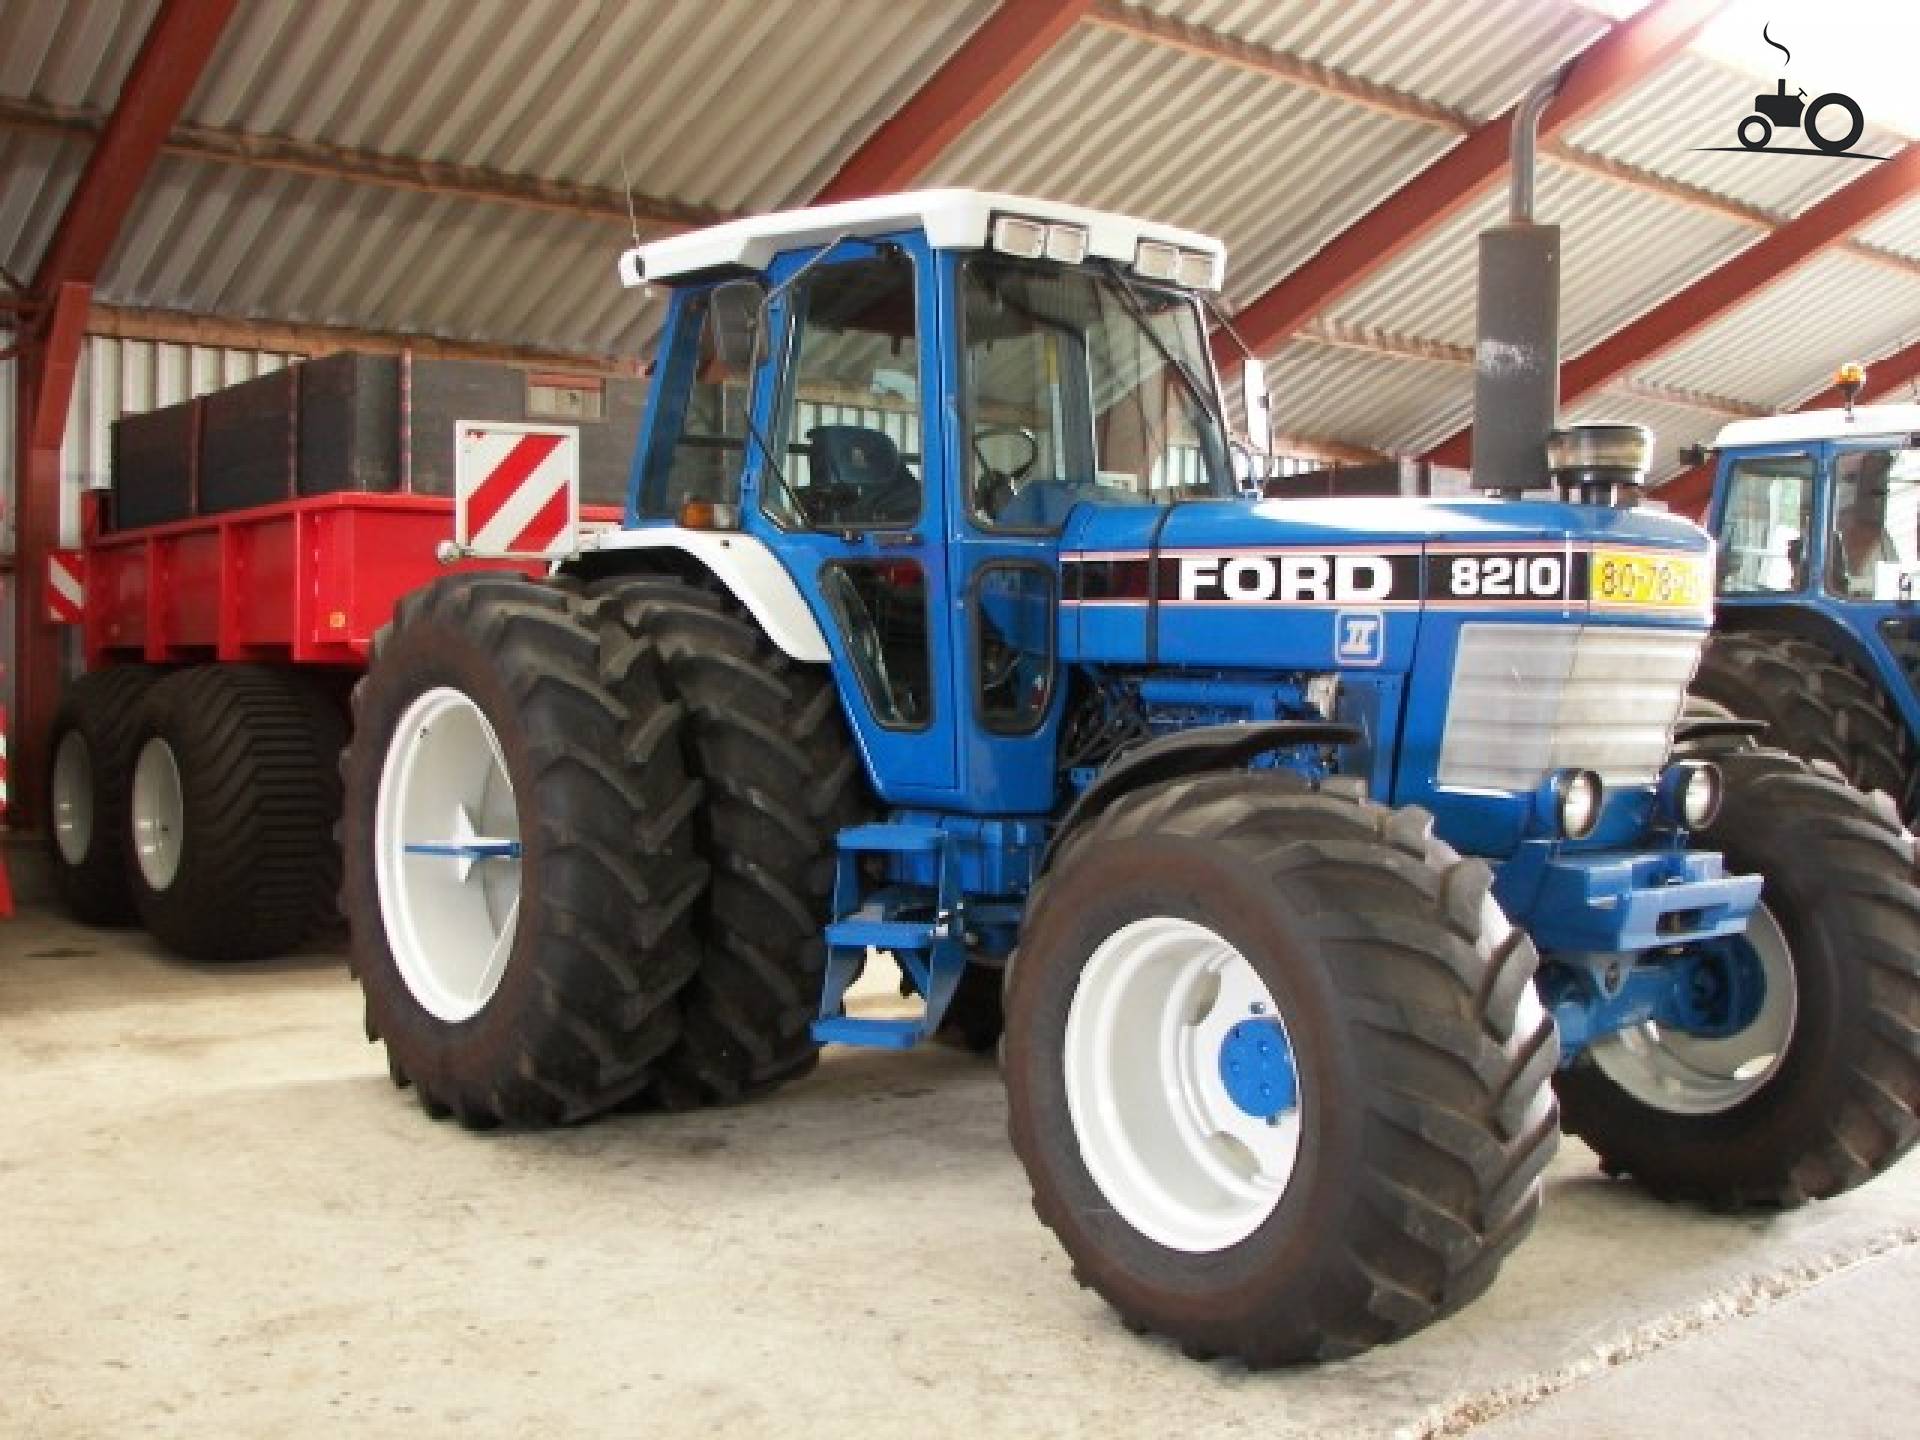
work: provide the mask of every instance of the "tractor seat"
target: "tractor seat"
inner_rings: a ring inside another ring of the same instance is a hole
[[[813,487],[838,487],[830,493],[846,497],[836,501],[834,519],[854,523],[906,524],[918,519],[921,507],[921,482],[902,459],[896,442],[882,431],[864,426],[834,424],[812,427],[806,435]]]

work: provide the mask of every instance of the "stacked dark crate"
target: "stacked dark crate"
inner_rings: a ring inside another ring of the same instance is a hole
[[[450,496],[454,488],[454,426],[461,421],[573,423],[580,433],[582,503],[617,505],[623,497],[644,400],[644,383],[630,379],[580,380],[600,388],[601,415],[562,422],[529,415],[528,372],[503,364],[338,353],[115,424],[112,524],[126,529],[345,490]]]

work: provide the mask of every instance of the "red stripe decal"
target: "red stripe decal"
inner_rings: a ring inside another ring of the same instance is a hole
[[[521,485],[561,444],[563,437],[555,435],[533,434],[522,438],[502,458],[496,467],[468,498],[467,507],[469,537],[477,536],[513,497]]]
[[[562,486],[524,528],[508,549],[519,552],[538,552],[547,550],[565,529],[569,518],[569,497],[567,488]]]

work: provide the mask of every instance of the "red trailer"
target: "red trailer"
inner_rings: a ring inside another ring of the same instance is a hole
[[[280,953],[298,946],[335,914],[340,862],[335,832],[340,806],[338,758],[349,730],[352,686],[400,598],[448,570],[440,555],[456,535],[456,499],[448,496],[341,491],[125,530],[103,531],[91,512],[84,547],[51,556],[48,591],[53,617],[81,627],[87,670],[65,694],[48,741],[46,830],[57,888],[75,916],[96,923],[141,922],[170,948],[196,959],[237,960]],[[617,520],[617,509],[577,509],[578,473],[567,477],[566,527]],[[547,561],[528,557],[461,560],[455,569],[540,572]]]

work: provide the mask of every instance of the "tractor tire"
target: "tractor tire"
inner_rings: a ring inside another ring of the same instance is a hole
[[[426,1112],[477,1129],[571,1124],[622,1104],[646,1085],[682,1033],[679,997],[701,962],[692,920],[708,877],[692,846],[692,820],[702,793],[682,761],[683,708],[664,694],[656,647],[557,587],[505,575],[451,576],[402,598],[354,695],[355,735],[345,758],[346,908],[352,970],[365,992],[368,1038],[384,1041],[395,1084],[412,1086]],[[490,834],[499,841],[489,859],[458,854],[458,845]]]
[[[84,924],[116,927],[138,922],[128,872],[127,825],[130,784],[138,745],[138,720],[143,696],[166,672],[144,665],[116,665],[81,676],[68,688],[57,711],[50,735],[43,811],[48,858],[57,894],[68,913]]]
[[[1914,888],[1915,840],[1902,829],[1886,795],[1862,796],[1824,768],[1734,736],[1683,744],[1679,754],[1716,761],[1727,781],[1723,811],[1699,842],[1724,853],[1730,873],[1761,874],[1767,920],[1748,932],[1756,949],[1793,987],[1793,1010],[1782,1020],[1771,1000],[1747,1031],[1715,1042],[1639,1030],[1603,1040],[1557,1080],[1566,1128],[1589,1143],[1610,1173],[1631,1173],[1657,1195],[1725,1210],[1777,1209],[1839,1194],[1880,1173],[1912,1147],[1920,1130],[1920,896]],[[1770,1047],[1784,1033],[1784,1050]]]
[[[793,661],[770,642],[749,615],[720,594],[670,577],[601,581],[588,594],[617,632],[645,636],[659,651],[667,692],[685,706],[688,765],[706,786],[706,803],[694,820],[694,847],[712,868],[712,883],[695,920],[705,948],[701,968],[683,996],[684,1034],[643,1099],[671,1110],[737,1100],[772,1089],[813,1069],[819,1052],[810,1030],[821,1000],[825,961],[824,929],[830,918],[839,831],[868,817],[873,809],[829,668]]]
[[[1004,1055],[1012,1142],[1033,1183],[1036,1212],[1067,1248],[1077,1279],[1103,1294],[1129,1329],[1164,1333],[1195,1358],[1236,1357],[1252,1367],[1343,1357],[1409,1334],[1477,1297],[1533,1223],[1559,1132],[1550,1080],[1558,1058],[1557,1035],[1532,986],[1537,953],[1491,898],[1491,871],[1436,839],[1429,815],[1320,791],[1286,773],[1239,773],[1173,780],[1124,796],[1068,839],[1033,895],[1007,980]],[[1235,1033],[1271,1016],[1292,1072],[1251,1111],[1228,1088]]]
[[[331,829],[341,801],[335,758],[344,739],[345,720],[337,705],[308,679],[293,672],[246,665],[207,665],[177,672],[148,689],[137,720],[138,742],[128,801],[128,878],[142,922],[163,945],[189,959],[222,963],[260,959],[295,949],[331,916],[341,863]]]
[[[1769,744],[1810,761],[1825,761],[1837,766],[1851,783],[1865,792],[1884,791],[1904,807],[1911,806],[1916,754],[1911,738],[1875,679],[1821,645],[1801,638],[1772,632],[1717,633],[1710,639],[1691,693],[1722,704],[1739,717],[1766,723]]]

